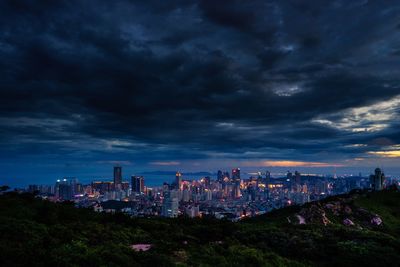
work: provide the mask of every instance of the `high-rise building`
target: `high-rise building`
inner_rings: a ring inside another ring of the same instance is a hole
[[[60,179],[57,179],[56,183],[54,187],[54,193],[57,198],[59,197],[59,185],[61,181]]]
[[[383,189],[383,185],[385,178],[384,174],[379,167],[375,169],[375,173],[374,175],[370,175],[370,180],[371,188],[374,190],[378,191]]]
[[[59,191],[60,199],[65,200],[71,200],[72,198],[72,186],[68,184],[61,183],[59,186]]]
[[[77,187],[78,181],[76,177],[65,177],[63,178],[68,180],[70,185],[71,185],[72,193],[74,195],[78,194],[79,193]]]
[[[212,199],[212,191],[208,189],[206,189],[204,193],[204,200],[209,201],[213,200]]]
[[[144,177],[142,176],[131,176],[131,182],[132,192],[140,193],[144,193]]]
[[[271,175],[269,171],[266,171],[265,178],[266,185],[267,184],[269,184],[271,179]]]
[[[248,187],[249,200],[254,201],[256,200],[256,189],[254,185],[252,185]]]
[[[299,192],[298,187],[300,184],[301,186],[301,174],[297,171],[296,170],[293,179],[292,177],[293,181],[292,184],[292,188],[295,192]]]
[[[39,192],[39,186],[34,184],[33,185],[29,185],[28,188],[28,192],[32,193],[36,193]]]
[[[124,180],[121,184],[121,190],[126,192],[127,191],[128,191],[130,187],[130,183],[126,181],[125,183]]]
[[[241,197],[241,193],[240,186],[239,184],[235,184],[233,193],[233,197],[235,198],[239,198]]]
[[[177,217],[178,215],[179,210],[178,193],[177,191],[171,190],[173,191],[166,192],[165,197],[163,201],[162,209],[162,213],[161,215],[165,217]]]
[[[57,180],[56,187],[56,197],[62,200],[71,200],[72,198],[72,187],[70,183],[67,179],[62,179],[64,180]]]
[[[238,168],[234,168],[236,169],[232,169],[232,174],[233,188],[233,192],[232,197],[235,198],[239,198],[241,196],[240,189],[240,184],[241,180],[240,173],[240,169]]]
[[[240,168],[234,168],[236,169],[232,169],[232,180],[236,182],[237,181],[239,180],[239,182],[241,178],[240,177]]]
[[[302,183],[301,182],[301,174],[297,171],[295,171],[295,182],[298,184]]]
[[[191,193],[188,189],[184,189],[182,193],[182,201],[185,202],[189,202],[191,198]]]
[[[209,188],[211,183],[211,177],[207,176],[205,177],[204,178],[204,184],[206,188]]]
[[[293,188],[292,187],[293,181],[293,175],[289,170],[287,173],[287,177],[286,181],[289,189]]]
[[[225,171],[227,172],[224,172],[223,177],[224,175],[224,180],[225,178],[225,177],[229,179],[230,177],[230,176],[229,172]]]
[[[122,182],[122,167],[120,166],[114,166],[114,183],[115,189],[118,189]]]
[[[217,175],[217,181],[221,183],[222,183],[222,182],[224,178],[223,172],[220,170],[218,170]]]
[[[185,213],[188,217],[192,218],[200,216],[199,207],[200,206],[189,206],[185,208]]]
[[[178,189],[178,191],[181,187],[182,181],[182,176],[181,178],[182,174],[179,172],[176,173],[175,181],[176,189]]]
[[[91,185],[93,191],[96,191],[102,194],[104,194],[113,190],[114,184],[113,182],[109,181],[93,181]]]

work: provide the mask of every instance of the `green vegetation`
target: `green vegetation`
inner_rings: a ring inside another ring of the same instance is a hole
[[[3,266],[172,266],[400,266],[400,215],[399,211],[400,193],[396,190],[382,192],[368,193],[364,192],[330,198],[318,203],[311,203],[301,207],[297,206],[275,211],[265,215],[235,223],[208,218],[196,219],[130,218],[122,214],[99,214],[90,210],[74,208],[70,203],[53,203],[35,198],[29,194],[6,193],[0,196],[0,261]],[[301,225],[293,221],[297,213],[307,215],[307,211],[314,211],[316,205],[325,211],[330,223],[325,225],[316,221]],[[351,209],[352,213],[338,214],[324,208],[326,204],[338,202]],[[147,251],[136,252],[129,246],[137,243],[152,244],[152,248]],[[384,222],[380,225],[372,225],[366,218],[368,214],[377,214]],[[346,226],[341,223],[346,215],[354,222],[355,226]]]
[[[376,192],[372,195],[367,195],[364,197],[360,197],[355,199],[355,204],[379,215],[384,218],[384,223],[385,229],[393,233],[397,236],[400,236],[400,204],[399,193],[394,190],[384,191]]]

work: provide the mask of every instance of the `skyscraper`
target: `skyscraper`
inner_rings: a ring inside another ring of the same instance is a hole
[[[234,168],[236,169],[232,169],[232,180],[234,184],[233,189],[233,197],[235,198],[239,198],[241,194],[240,191],[240,184],[241,180],[240,173],[240,168]]]
[[[131,176],[131,182],[132,192],[140,193],[144,193],[144,177],[142,176]]]
[[[59,186],[59,191],[60,199],[65,200],[71,200],[72,198],[72,188],[70,184],[66,183],[61,183]]]
[[[289,171],[287,171],[287,177],[286,181],[288,185],[289,189],[291,189],[293,184],[293,174]]]
[[[178,191],[181,187],[182,181],[182,177],[181,179],[182,174],[179,172],[177,172],[176,175],[175,179],[176,189],[178,189]]]
[[[122,182],[122,167],[120,166],[114,166],[114,183],[115,189],[118,189],[120,186]]]
[[[298,190],[300,185],[301,185],[301,174],[297,171],[296,170],[293,178],[292,176],[293,181],[291,185],[292,186],[292,190],[296,192],[300,191]]]
[[[300,184],[301,182],[301,174],[297,171],[295,171],[295,182],[296,184]]]
[[[39,186],[37,185],[29,185],[28,190],[30,193],[35,193],[39,192]]]
[[[61,180],[57,180],[56,187],[56,197],[57,197],[62,200],[71,200],[72,198],[72,189],[71,184],[66,180],[68,179],[65,179]]]
[[[209,188],[210,186],[211,181],[211,177],[207,176],[205,177],[204,178],[204,183],[206,188]]]
[[[241,180],[240,173],[240,168],[234,168],[236,169],[232,169],[232,180],[235,182],[239,181],[240,184],[240,178]]]
[[[269,171],[266,171],[265,177],[266,179],[265,180],[266,184],[269,184],[270,183],[271,175]]]
[[[385,179],[384,173],[382,172],[380,168],[376,168],[375,170],[375,174],[374,175],[370,175],[370,180],[371,188],[374,190],[378,191],[383,189],[383,183]]]
[[[179,208],[179,204],[177,194],[178,196],[178,192],[174,190],[167,192],[163,201],[162,209],[162,213],[161,215],[165,217],[176,217],[178,216]]]
[[[78,182],[77,178],[73,177],[65,177],[63,178],[69,180],[69,184],[71,185],[72,193],[74,195],[79,193],[78,190],[77,186]]]
[[[224,178],[223,172],[220,170],[218,170],[217,175],[217,181],[222,183],[222,182]]]
[[[223,175],[224,177],[225,180],[225,177],[230,178],[230,176],[229,172],[226,171],[226,173],[225,171]]]

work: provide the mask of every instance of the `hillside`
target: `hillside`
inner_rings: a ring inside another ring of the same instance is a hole
[[[355,192],[351,194],[332,197],[319,202],[312,203],[302,206],[294,206],[272,212],[268,214],[235,223],[207,218],[199,219],[180,218],[176,219],[132,219],[120,214],[113,215],[96,213],[90,210],[78,209],[67,203],[57,204],[37,199],[28,194],[9,193],[0,196],[0,262],[5,266],[185,266],[400,266],[400,193],[396,190],[387,190],[380,192]],[[135,251],[140,248],[148,251]]]

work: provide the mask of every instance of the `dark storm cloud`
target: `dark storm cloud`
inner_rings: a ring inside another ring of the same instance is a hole
[[[254,17],[256,10],[252,7],[253,3],[247,3],[244,1],[230,1],[226,0],[220,1],[216,3],[209,0],[200,1],[200,7],[203,11],[206,17],[215,22],[224,26],[228,26],[236,28],[245,30],[251,28],[256,21]]]
[[[85,159],[95,161],[118,158],[145,162],[154,159],[207,159],[214,154],[225,153],[234,158],[246,157],[320,160],[318,153],[332,152],[327,161],[356,157],[369,151],[373,139],[387,136],[396,143],[400,142],[395,126],[396,116],[390,117],[379,131],[359,131],[358,128],[373,128],[378,122],[368,114],[349,123],[345,117],[356,107],[366,107],[393,99],[399,94],[399,64],[394,58],[400,44],[398,27],[400,6],[395,0],[382,3],[363,1],[332,1],[326,4],[309,1],[97,1],[27,1],[1,1],[0,9],[0,113],[2,158],[32,156],[64,160]],[[374,144],[374,150],[384,146]],[[392,108],[391,115],[400,110]],[[361,143],[369,146],[350,146]]]

